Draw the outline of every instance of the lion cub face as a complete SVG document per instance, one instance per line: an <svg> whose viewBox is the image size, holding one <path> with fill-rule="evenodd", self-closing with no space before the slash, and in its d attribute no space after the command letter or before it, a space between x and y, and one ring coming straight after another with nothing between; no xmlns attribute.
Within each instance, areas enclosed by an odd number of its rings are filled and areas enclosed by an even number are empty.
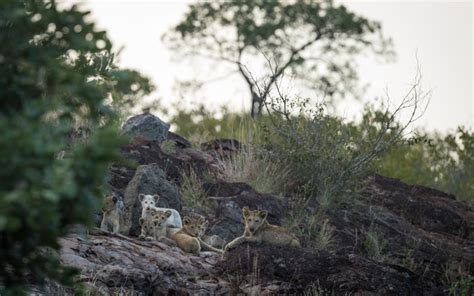
<svg viewBox="0 0 474 296"><path fill-rule="evenodd" d="M152 215L152 220L155 227L161 228L166 226L166 222L169 217L171 216L172 212L168 210L167 211L163 211L157 210L159 211L155 211Z"/></svg>
<svg viewBox="0 0 474 296"><path fill-rule="evenodd" d="M104 199L103 212L106 212L114 210L116 206L117 200L117 199L115 196L111 195L109 196L108 196Z"/></svg>
<svg viewBox="0 0 474 296"><path fill-rule="evenodd" d="M148 218L149 219L140 218L139 221L141 228L141 236L145 236L143 237L149 236L153 236L155 228L154 223L153 225L153 220Z"/></svg>
<svg viewBox="0 0 474 296"><path fill-rule="evenodd" d="M194 237L199 237L202 231L202 227L205 223L205 219L201 217L193 217L185 216L183 220L183 229L190 235ZM207 229L207 224L206 227Z"/></svg>
<svg viewBox="0 0 474 296"><path fill-rule="evenodd" d="M138 197L143 209L144 208L155 207L158 202L159 202L159 198L160 198L158 194L152 195L138 194L140 195Z"/></svg>
<svg viewBox="0 0 474 296"><path fill-rule="evenodd" d="M151 208L146 209L147 214L144 218L140 218L139 221L141 228L142 232L142 236L153 236L157 230L162 229L166 227L166 220L170 217L172 213L168 210L166 211L162 211Z"/></svg>
<svg viewBox="0 0 474 296"><path fill-rule="evenodd" d="M245 225L246 229L252 233L256 232L264 223L266 220L268 213L267 211L253 210L249 210L248 207L244 207L243 210L243 216L245 221Z"/></svg>

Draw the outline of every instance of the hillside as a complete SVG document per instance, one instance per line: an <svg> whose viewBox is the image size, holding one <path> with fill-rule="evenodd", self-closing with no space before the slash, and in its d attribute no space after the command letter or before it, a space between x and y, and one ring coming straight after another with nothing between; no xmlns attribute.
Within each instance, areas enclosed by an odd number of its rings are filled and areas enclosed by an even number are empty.
<svg viewBox="0 0 474 296"><path fill-rule="evenodd" d="M398 180L372 174L366 181L361 192L352 200L326 210L323 217L313 226L311 216L306 217L297 226L307 232L317 231L328 243L315 248L304 233L299 238L304 248L293 249L262 244L244 244L231 251L224 260L215 252L203 252L197 257L159 242L142 241L137 238L138 226L133 224L130 235L93 231L86 237L82 234L74 233L62 239L61 262L79 268L81 272L80 282L85 283L91 293L123 293L127 295L255 295L291 294L322 295L326 293L338 295L419 295L470 295L474 273L474 206L456 200L454 196L426 187L406 184ZM201 149L193 148L187 140L168 131L169 126L148 113L129 119L123 131L131 136L131 141L120 150L124 156L139 163L137 168L115 165L109 169L109 182L113 192L123 200L126 214L133 218L138 209L137 194L143 192L161 194L160 205L177 209L183 215L200 214L210 221L208 235L217 235L228 241L242 234L244 225L241 210L244 206L268 210L268 221L274 224L287 226L298 207L294 197L258 192L246 183L227 182L220 175L220 162L245 148L235 140L217 140L201 145ZM206 208L188 207L179 189L183 182L183 173L191 169L197 172L205 199ZM319 216L319 205L314 202L306 205L305 211ZM164 152L162 143L165 139L175 144L172 150ZM45 294L54 293L54 287L49 287Z"/></svg>

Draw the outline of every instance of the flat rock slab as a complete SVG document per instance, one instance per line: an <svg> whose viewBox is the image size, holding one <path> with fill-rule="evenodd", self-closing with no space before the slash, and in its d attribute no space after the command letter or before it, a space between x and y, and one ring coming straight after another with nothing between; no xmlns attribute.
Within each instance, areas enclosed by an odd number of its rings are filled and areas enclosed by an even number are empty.
<svg viewBox="0 0 474 296"><path fill-rule="evenodd" d="M101 232L103 235L91 235L85 240L76 235L71 235L60 240L62 248L60 256L62 262L66 265L78 268L81 272L80 280L92 289L104 292L108 294L119 289L123 291L133 291L132 295L167 295L171 294L184 295L192 294L211 295L225 292L227 288L212 276L210 271L219 259L219 255L211 252L202 252L200 257L185 253L178 248L168 246L159 242L143 241L115 234Z"/></svg>

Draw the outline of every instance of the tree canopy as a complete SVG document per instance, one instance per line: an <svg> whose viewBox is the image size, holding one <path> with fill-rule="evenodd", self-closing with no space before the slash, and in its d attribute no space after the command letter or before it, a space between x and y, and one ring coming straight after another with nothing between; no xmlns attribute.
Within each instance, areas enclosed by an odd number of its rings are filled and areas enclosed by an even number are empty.
<svg viewBox="0 0 474 296"><path fill-rule="evenodd" d="M287 1L265 0L242 0L230 1L221 0L217 1L203 1L190 5L188 12L178 24L162 37L173 52L189 57L199 56L229 63L234 66L247 85L252 99L251 116L260 114L270 91L281 76L288 75L297 80L302 87L325 93L332 98L343 97L348 93L354 93L357 88L356 55L367 51L379 55L392 55L391 41L383 36L380 24L352 12L342 5L336 5L331 1L313 1L303 0ZM266 69L266 73L259 78L252 74L250 64Z"/></svg>

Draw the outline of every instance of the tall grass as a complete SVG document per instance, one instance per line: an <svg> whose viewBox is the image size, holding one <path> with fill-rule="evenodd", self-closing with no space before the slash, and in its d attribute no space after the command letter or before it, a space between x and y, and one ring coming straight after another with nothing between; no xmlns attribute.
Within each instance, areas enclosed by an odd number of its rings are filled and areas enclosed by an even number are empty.
<svg viewBox="0 0 474 296"><path fill-rule="evenodd" d="M184 205L188 207L201 209L208 213L212 212L213 208L213 203L208 200L206 193L203 188L201 181L196 173L192 168L190 170L182 174L182 182L179 190L182 196Z"/></svg>
<svg viewBox="0 0 474 296"><path fill-rule="evenodd" d="M264 193L276 193L284 190L285 181L288 175L288 170L282 167L275 155L274 155L269 151L261 148L250 146L248 146L238 153L227 159L220 159L219 164L223 179L229 182L243 182L250 185L259 192Z"/></svg>

